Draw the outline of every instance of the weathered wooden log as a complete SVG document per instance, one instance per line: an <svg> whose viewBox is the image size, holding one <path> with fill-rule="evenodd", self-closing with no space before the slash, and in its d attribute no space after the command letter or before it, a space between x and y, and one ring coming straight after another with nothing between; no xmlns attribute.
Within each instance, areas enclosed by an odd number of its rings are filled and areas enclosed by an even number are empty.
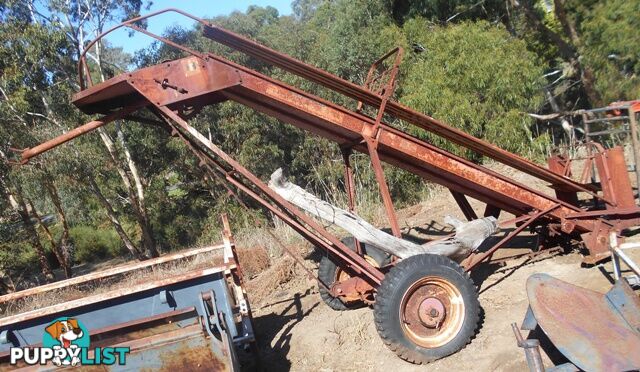
<svg viewBox="0 0 640 372"><path fill-rule="evenodd" d="M452 238L433 241L421 245L394 236L376 228L358 216L348 211L338 208L308 192L296 185L286 180L283 176L282 169L277 169L271 176L269 187L285 199L314 216L322 219L343 228L361 242L368 244L401 258L405 258L417 254L428 253L448 256L460 260L467 256L481 244L485 239L496 231L497 226L496 219L492 217L483 218L466 223L459 221L452 217L447 216L446 221L456 228L456 234Z"/></svg>

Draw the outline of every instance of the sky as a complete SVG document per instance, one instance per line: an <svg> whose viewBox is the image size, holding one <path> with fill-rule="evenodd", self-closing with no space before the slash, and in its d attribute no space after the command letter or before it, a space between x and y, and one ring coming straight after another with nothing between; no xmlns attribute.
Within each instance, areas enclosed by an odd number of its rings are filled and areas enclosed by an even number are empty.
<svg viewBox="0 0 640 372"><path fill-rule="evenodd" d="M179 1L171 0L153 0L153 4L149 10L142 10L142 15L167 8L176 8L201 18L207 18L222 15L227 15L235 11L246 11L250 5L267 6L271 6L277 9L281 15L286 15L291 14L291 4L292 0L183 0ZM123 48L125 52L132 53L148 46L153 42L153 39L145 35L136 32L133 37L129 37L126 29L120 29L107 36L107 40L114 46ZM188 29L193 25L194 21L176 13L167 13L151 18L148 25L148 30L157 35L162 35L163 31L169 26L178 25Z"/></svg>

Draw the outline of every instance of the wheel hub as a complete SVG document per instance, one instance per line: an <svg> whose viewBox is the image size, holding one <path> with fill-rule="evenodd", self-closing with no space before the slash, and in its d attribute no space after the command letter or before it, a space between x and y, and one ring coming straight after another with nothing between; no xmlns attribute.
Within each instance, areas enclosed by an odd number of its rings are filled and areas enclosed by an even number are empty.
<svg viewBox="0 0 640 372"><path fill-rule="evenodd" d="M334 293L334 288L337 283L342 283L348 280L353 277L350 274L341 268L339 266L336 270L334 282L332 286L333 297L340 297L341 301L347 303L359 301L365 301L366 304L368 300L359 293L355 291L349 293L345 293L342 289L338 287ZM377 268L380 267L373 257L367 255L363 255L364 259L373 266Z"/></svg>
<svg viewBox="0 0 640 372"><path fill-rule="evenodd" d="M446 315L446 310L444 305L438 298L430 297L423 300L420 304L418 308L418 316L420 320L426 327L433 328L438 328L443 321Z"/></svg>
<svg viewBox="0 0 640 372"><path fill-rule="evenodd" d="M435 276L427 276L417 281L407 289L403 296L399 309L402 329L409 339L417 345L427 348L434 348L445 344L454 338L462 326L464 319L464 305L459 290L446 279Z"/></svg>

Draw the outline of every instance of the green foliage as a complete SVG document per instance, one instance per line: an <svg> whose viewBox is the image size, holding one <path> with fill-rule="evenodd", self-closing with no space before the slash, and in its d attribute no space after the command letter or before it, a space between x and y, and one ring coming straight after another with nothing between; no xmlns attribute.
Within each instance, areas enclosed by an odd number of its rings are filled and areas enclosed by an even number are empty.
<svg viewBox="0 0 640 372"><path fill-rule="evenodd" d="M434 22L444 23L454 20L467 20L486 19L491 20L500 19L503 15L505 11L505 2L500 0L487 0L483 1L471 0L389 0L386 1L388 9L398 23L402 23L406 20L418 17L422 17Z"/></svg>
<svg viewBox="0 0 640 372"><path fill-rule="evenodd" d="M38 262L36 254L30 244L24 240L20 242L4 243L0 243L0 266L5 273L10 274L14 277L21 277L25 275L29 276L33 269L38 267Z"/></svg>
<svg viewBox="0 0 640 372"><path fill-rule="evenodd" d="M112 229L100 228L96 228L92 226L77 226L70 229L70 234L74 242L76 251L76 260L80 263L93 262L122 256L126 251L116 232Z"/></svg>
<svg viewBox="0 0 640 372"><path fill-rule="evenodd" d="M584 34L581 47L585 60L595 71L596 85L603 99L602 105L615 101L636 99L640 98L640 2L636 1L614 0L599 1L587 12L581 25L581 32Z"/></svg>
<svg viewBox="0 0 640 372"><path fill-rule="evenodd" d="M403 87L402 102L477 137L482 138L512 152L523 153L530 148L533 140L529 129L533 122L524 113L534 112L543 100L541 78L543 71L533 54L529 52L523 42L510 36L502 27L483 22L463 23L446 27L432 27L425 20L417 18L407 22L404 27L407 38L419 42L427 51L416 55L409 61L402 83ZM461 155L473 156L434 136L427 136L434 144ZM424 131L414 131L417 135L425 136Z"/></svg>

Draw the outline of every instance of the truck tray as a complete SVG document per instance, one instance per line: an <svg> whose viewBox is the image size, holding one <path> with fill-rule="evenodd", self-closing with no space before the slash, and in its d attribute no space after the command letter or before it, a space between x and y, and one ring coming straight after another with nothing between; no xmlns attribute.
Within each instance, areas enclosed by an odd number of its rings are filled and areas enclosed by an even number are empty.
<svg viewBox="0 0 640 372"><path fill-rule="evenodd" d="M194 249L141 262L119 266L95 273L30 289L0 297L0 304L24 300L28 297L62 288L131 273L144 268L154 268L163 263L173 262L207 252L220 251L222 264L115 289L16 314L0 319L0 370L48 370L57 368L57 361L51 358L43 364L30 365L28 358L17 358L21 350L25 353L43 353L42 349L63 346L60 333L54 330L60 320L65 327L72 324L78 337L70 342L69 349L77 346L82 350L79 359L74 362L82 370L96 368L114 370L148 369L153 370L231 371L239 369L238 346L253 345L255 341L250 311L235 252L235 247L230 239L225 238L225 243L218 246ZM71 365L73 358L66 358ZM118 355L114 359L109 354Z"/></svg>

